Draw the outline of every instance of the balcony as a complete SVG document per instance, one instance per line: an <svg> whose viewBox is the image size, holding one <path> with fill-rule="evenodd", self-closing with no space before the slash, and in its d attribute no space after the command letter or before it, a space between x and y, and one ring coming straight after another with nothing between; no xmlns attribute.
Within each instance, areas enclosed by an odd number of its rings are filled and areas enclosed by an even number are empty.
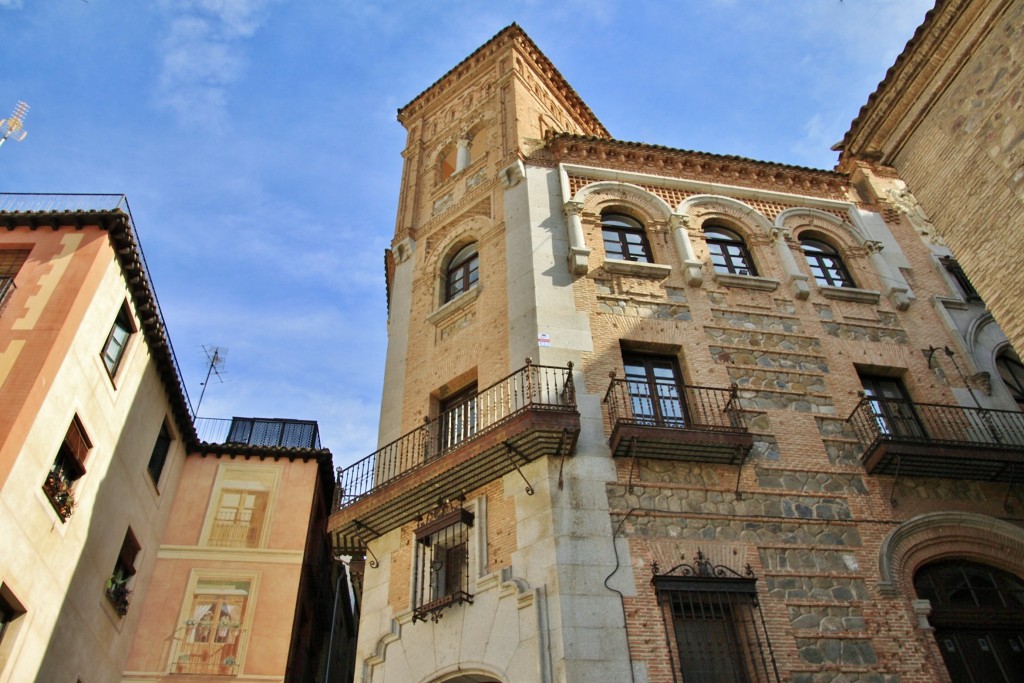
<svg viewBox="0 0 1024 683"><path fill-rule="evenodd" d="M270 418L246 418L234 417L230 419L208 418L195 418L195 424L199 441L212 444L241 444L260 447L316 449L321 449L317 421Z"/></svg>
<svg viewBox="0 0 1024 683"><path fill-rule="evenodd" d="M459 497L544 455L571 456L580 428L571 368L533 365L528 361L526 366L477 393L476 397L446 412L347 468L338 470L337 509L329 523L338 552L361 553L367 541L415 519L442 501Z"/></svg>
<svg viewBox="0 0 1024 683"><path fill-rule="evenodd" d="M873 397L864 397L847 420L863 449L861 459L867 473L896 476L957 478L1009 482L1024 480L1024 415L1020 412L923 403Z"/></svg>
<svg viewBox="0 0 1024 683"><path fill-rule="evenodd" d="M209 619L188 621L178 629L171 641L172 650L170 659L169 674L198 674L232 676L238 674L238 658L240 646L246 631L225 618L216 623Z"/></svg>
<svg viewBox="0 0 1024 683"><path fill-rule="evenodd" d="M639 457L725 464L741 464L754 443L737 400L735 388L728 389L672 384L668 392L663 384L652 391L646 382L613 378L604 399L612 428L610 446L614 457Z"/></svg>

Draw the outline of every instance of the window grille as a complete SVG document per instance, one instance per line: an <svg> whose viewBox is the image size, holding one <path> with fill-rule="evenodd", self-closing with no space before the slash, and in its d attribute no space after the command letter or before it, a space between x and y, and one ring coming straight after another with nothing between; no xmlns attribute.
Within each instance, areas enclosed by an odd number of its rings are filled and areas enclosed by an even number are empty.
<svg viewBox="0 0 1024 683"><path fill-rule="evenodd" d="M711 564L699 549L694 564L680 564L662 575L656 562L652 563L653 583L657 593L669 641L673 643L676 659L673 664L687 683L780 683L779 673L772 651L764 617L761 610L756 589L756 579L750 566L741 574L728 567Z"/></svg>
<svg viewBox="0 0 1024 683"><path fill-rule="evenodd" d="M474 514L460 507L453 510L444 506L432 514L433 518L420 525L415 531L414 620L430 620L436 623L441 617L441 613L445 608L464 603L472 603L469 581L469 531L473 526Z"/></svg>

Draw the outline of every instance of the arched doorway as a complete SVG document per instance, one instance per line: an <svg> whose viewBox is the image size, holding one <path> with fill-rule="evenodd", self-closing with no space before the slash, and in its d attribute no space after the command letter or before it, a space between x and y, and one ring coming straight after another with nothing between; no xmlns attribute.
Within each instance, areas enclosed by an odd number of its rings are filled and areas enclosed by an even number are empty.
<svg viewBox="0 0 1024 683"><path fill-rule="evenodd" d="M929 620L935 630L934 634L948 671L954 683L1015 683L1024 679L1024 581L1010 573L987 565L958 559L938 561L924 565L914 574L914 586L918 597L931 601L932 610Z"/></svg>

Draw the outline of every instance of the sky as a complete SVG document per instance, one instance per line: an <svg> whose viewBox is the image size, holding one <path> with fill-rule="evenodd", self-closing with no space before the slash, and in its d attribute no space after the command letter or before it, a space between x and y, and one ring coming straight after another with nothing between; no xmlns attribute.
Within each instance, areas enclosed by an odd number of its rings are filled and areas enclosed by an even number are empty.
<svg viewBox="0 0 1024 683"><path fill-rule="evenodd" d="M338 466L350 464L375 450L387 333L383 254L393 235L405 134L395 112L504 27L518 22L617 139L829 169L837 162L836 144L930 8L933 0L383 0L152 0L0 0L0 119L22 99L31 106L24 121L27 138L0 147L0 192L126 194L188 391L195 406L207 371L205 346L226 349L221 382L209 382L198 415L316 419Z"/></svg>

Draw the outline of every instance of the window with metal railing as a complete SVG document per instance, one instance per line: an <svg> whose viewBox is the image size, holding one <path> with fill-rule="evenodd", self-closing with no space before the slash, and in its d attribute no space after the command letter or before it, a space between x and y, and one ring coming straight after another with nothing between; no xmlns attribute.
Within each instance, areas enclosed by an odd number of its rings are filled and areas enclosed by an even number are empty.
<svg viewBox="0 0 1024 683"><path fill-rule="evenodd" d="M443 506L430 515L430 519L415 529L414 614L413 619L439 621L443 609L462 603L471 603L469 563L470 530L473 526L474 516L468 509L457 507Z"/></svg>
<svg viewBox="0 0 1024 683"><path fill-rule="evenodd" d="M473 436L477 430L477 387L475 383L470 386L443 400L439 405L440 413L438 423L438 453L443 452L454 447Z"/></svg>
<svg viewBox="0 0 1024 683"><path fill-rule="evenodd" d="M721 565L714 565L698 550L695 561L691 564L683 563L662 574L656 562L652 564L653 580L669 640L673 645L674 665L687 683L779 683L780 677L771 647L765 619L760 607L752 568L748 565L743 574Z"/></svg>

